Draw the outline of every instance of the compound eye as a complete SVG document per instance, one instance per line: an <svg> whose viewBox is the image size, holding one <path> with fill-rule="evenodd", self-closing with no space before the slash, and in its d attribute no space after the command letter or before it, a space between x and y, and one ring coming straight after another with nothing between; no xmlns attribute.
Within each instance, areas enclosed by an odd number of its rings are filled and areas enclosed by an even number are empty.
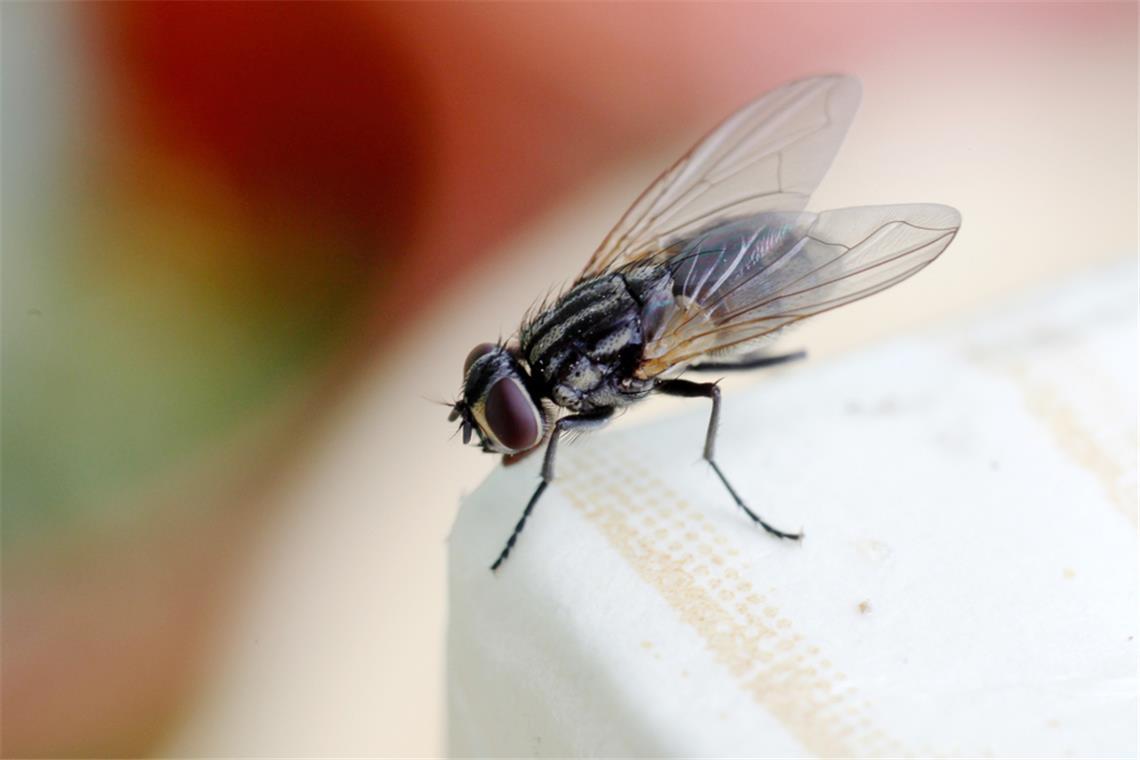
<svg viewBox="0 0 1140 760"><path fill-rule="evenodd" d="M491 432L500 444L513 451L522 451L536 446L541 441L541 419L534 402L518 382L508 376L496 382L489 391L486 398L484 415Z"/></svg>
<svg viewBox="0 0 1140 760"><path fill-rule="evenodd" d="M481 343L471 350L467 356L464 363L464 375L466 375L475 361L494 350L496 346L491 343Z"/></svg>

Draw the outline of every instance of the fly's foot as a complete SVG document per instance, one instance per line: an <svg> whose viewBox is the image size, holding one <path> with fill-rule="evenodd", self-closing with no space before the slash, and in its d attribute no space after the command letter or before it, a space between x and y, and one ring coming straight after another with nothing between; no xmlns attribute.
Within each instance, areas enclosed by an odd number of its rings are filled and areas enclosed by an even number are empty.
<svg viewBox="0 0 1140 760"><path fill-rule="evenodd" d="M779 530L766 522L750 509L742 503L738 502L741 507L752 521L760 526L770 534L782 539L797 541L801 540L803 536L802 530L795 533L791 533Z"/></svg>

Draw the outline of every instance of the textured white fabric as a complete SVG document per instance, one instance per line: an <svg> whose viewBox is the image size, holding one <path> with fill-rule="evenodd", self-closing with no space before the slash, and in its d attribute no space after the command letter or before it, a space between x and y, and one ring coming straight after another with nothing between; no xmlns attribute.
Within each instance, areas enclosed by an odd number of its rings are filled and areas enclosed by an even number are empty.
<svg viewBox="0 0 1140 760"><path fill-rule="evenodd" d="M1137 753L1136 647L1136 267L1130 263L972 321L826 363L775 370L753 390L726 393L718 451L723 469L746 500L775 526L806 531L802 545L777 541L748 522L700 458L709 402L693 399L690 413L637 428L594 433L560 451L557 482L548 489L509 560L495 576L488 570L537 482L537 460L498 470L464 504L450 538L449 741L452 755L722 755L740 756L947 755L1123 756Z"/></svg>

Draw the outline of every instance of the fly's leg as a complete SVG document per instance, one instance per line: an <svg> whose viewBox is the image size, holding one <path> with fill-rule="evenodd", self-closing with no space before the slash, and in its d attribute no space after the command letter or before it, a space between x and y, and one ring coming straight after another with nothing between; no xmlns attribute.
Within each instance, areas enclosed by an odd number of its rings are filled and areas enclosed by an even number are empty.
<svg viewBox="0 0 1140 760"><path fill-rule="evenodd" d="M506 560L525 524L533 508L549 483L545 476L529 499L522 515L501 552L490 568L493 573ZM551 452L551 447L548 443L547 453ZM556 439L552 437L551 444Z"/></svg>
<svg viewBox="0 0 1140 760"><path fill-rule="evenodd" d="M685 368L689 371L726 371L755 369L774 366L806 358L807 352L802 350L786 354L768 355L744 356L735 361L723 362L706 362L693 365Z"/></svg>
<svg viewBox="0 0 1140 760"><path fill-rule="evenodd" d="M779 530L766 522L747 506L729 482L715 461L715 440L719 422L721 394L718 386L714 383L697 383L681 379L664 381L658 384L655 390L664 394L685 397L704 397L712 400L712 408L703 455L704 459L709 463L734 500L754 522L771 534L781 538L796 540L802 539L802 533L790 533Z"/></svg>
<svg viewBox="0 0 1140 760"><path fill-rule="evenodd" d="M519 520L500 554L490 568L494 572L508 557L532 510L549 483L554 479L554 465L559 437L563 432L588 430L604 425L613 414L613 409L603 409L593 412L573 415L562 418L557 421L547 444L541 474L542 480L531 496Z"/></svg>

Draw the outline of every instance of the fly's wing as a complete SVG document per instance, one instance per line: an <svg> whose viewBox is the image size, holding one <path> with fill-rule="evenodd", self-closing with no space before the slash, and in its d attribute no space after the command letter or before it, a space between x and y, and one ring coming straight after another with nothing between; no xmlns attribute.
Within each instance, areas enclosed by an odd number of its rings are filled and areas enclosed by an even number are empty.
<svg viewBox="0 0 1140 760"><path fill-rule="evenodd" d="M712 224L690 240L674 242L675 253L665 263L672 275L674 303L647 342L638 374L649 379L710 354L730 352L753 344L798 321L872 295L906 279L928 265L948 246L960 227L960 215L954 208L931 204L912 204L839 209L818 214L769 212Z"/></svg>
<svg viewBox="0 0 1140 760"><path fill-rule="evenodd" d="M858 79L835 75L797 81L766 94L741 109L706 136L647 188L611 231L589 261L579 281L658 253L671 240L685 239L717 218L752 215L766 211L801 211L832 162L859 105L861 90Z"/></svg>

